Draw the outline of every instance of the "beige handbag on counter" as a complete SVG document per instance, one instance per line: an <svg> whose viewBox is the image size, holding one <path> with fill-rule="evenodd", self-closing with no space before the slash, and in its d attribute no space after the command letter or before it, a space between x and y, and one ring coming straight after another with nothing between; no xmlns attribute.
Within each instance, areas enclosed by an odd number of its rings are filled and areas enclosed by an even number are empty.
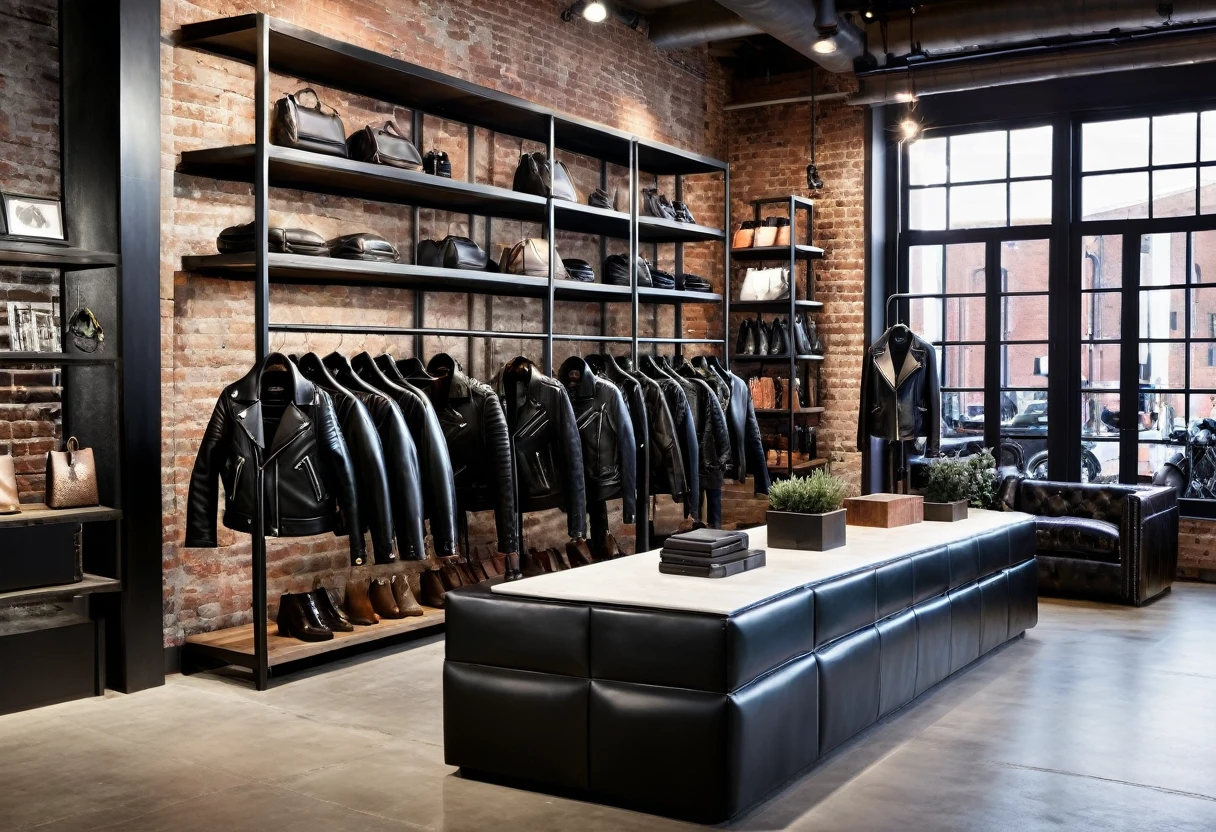
<svg viewBox="0 0 1216 832"><path fill-rule="evenodd" d="M0 515L16 514L20 512L20 504L15 473L15 461L11 455L0 455Z"/></svg>
<svg viewBox="0 0 1216 832"><path fill-rule="evenodd" d="M91 449L80 449L77 437L70 437L67 442L64 451L52 451L47 454L46 471L46 502L49 508L62 509L95 506L99 503L97 480L93 453Z"/></svg>

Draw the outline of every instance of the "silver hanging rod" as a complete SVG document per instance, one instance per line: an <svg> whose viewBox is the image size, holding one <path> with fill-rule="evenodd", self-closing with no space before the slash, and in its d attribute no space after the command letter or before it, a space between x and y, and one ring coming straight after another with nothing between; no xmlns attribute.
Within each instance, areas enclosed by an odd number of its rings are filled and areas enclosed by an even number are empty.
<svg viewBox="0 0 1216 832"><path fill-rule="evenodd" d="M727 111L733 111L747 109L798 103L808 103L813 101L821 103L825 102L845 100L849 98L850 93L828 93L812 96L804 96L739 103L725 105L723 109Z"/></svg>

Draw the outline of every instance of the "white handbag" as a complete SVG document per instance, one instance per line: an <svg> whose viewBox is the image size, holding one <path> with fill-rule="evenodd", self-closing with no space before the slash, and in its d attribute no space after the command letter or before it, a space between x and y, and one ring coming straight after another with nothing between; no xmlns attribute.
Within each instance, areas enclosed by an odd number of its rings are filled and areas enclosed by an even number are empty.
<svg viewBox="0 0 1216 832"><path fill-rule="evenodd" d="M788 296L789 288L789 268L775 267L766 269L749 268L746 272L740 294L740 301L768 301L781 299Z"/></svg>

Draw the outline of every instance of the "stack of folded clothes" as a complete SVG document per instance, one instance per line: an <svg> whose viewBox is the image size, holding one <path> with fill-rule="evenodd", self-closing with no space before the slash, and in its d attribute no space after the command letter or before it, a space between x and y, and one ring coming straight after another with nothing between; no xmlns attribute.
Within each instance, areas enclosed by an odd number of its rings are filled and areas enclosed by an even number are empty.
<svg viewBox="0 0 1216 832"><path fill-rule="evenodd" d="M749 536L743 532L702 528L694 531L673 535L668 538L661 552L660 572L667 574L714 578L722 578L764 566L766 561L765 551L749 549Z"/></svg>

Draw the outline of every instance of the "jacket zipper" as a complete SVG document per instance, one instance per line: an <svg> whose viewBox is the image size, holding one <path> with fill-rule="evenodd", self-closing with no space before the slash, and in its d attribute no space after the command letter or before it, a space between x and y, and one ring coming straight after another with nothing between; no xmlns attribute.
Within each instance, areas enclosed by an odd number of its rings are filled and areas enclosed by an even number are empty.
<svg viewBox="0 0 1216 832"><path fill-rule="evenodd" d="M228 495L228 499L229 503L234 502L236 492L238 492L240 487L240 480L243 469L246 462L245 458L238 456L233 481L233 493Z"/></svg>
<svg viewBox="0 0 1216 832"><path fill-rule="evenodd" d="M320 503L324 499L319 479L313 466L310 457L306 456L294 467L298 472L301 468L305 468L313 488L316 500Z"/></svg>

